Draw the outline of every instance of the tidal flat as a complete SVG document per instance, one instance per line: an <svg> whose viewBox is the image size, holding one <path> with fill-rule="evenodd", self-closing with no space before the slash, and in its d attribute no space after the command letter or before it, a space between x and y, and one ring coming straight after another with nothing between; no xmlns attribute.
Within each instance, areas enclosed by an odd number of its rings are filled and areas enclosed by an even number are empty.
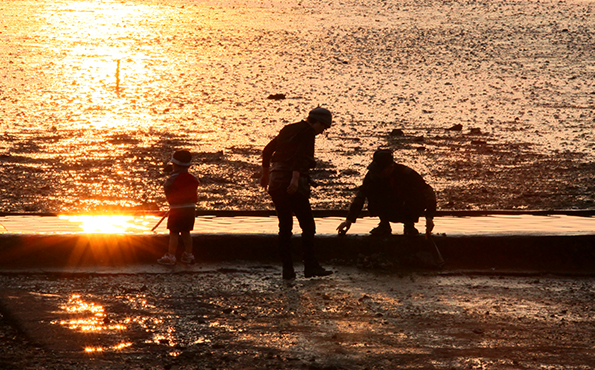
<svg viewBox="0 0 595 370"><path fill-rule="evenodd" d="M192 170L201 180L199 208L207 210L252 210L273 209L268 195L258 187L261 149L284 125L304 119L311 108L321 105L334 112L334 126L317 141L318 166L312 173L316 186L312 200L314 209L346 209L376 148L393 148L397 160L417 170L437 192L439 210L480 210L593 209L595 198L594 130L595 76L595 4L591 1L363 1L321 2L313 0L227 1L154 0L150 1L12 0L0 4L0 183L0 212L93 212L167 209L162 187L165 166L174 150L185 148L196 154Z"/></svg>

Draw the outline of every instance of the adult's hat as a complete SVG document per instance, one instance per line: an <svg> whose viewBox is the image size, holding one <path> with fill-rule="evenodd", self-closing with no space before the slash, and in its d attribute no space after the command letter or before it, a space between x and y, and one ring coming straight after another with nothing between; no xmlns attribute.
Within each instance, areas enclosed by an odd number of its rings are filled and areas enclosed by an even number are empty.
<svg viewBox="0 0 595 370"><path fill-rule="evenodd" d="M309 112L308 119L311 120L317 121L321 123L327 127L327 128L331 126L332 122L332 116L331 112L327 109L320 107L318 107L313 109Z"/></svg>
<svg viewBox="0 0 595 370"><path fill-rule="evenodd" d="M184 167L189 167L191 164L192 156L190 152L186 150L179 150L174 153L172 157L171 162L177 165Z"/></svg>
<svg viewBox="0 0 595 370"><path fill-rule="evenodd" d="M383 170L389 166L394 163L392 151L385 149L378 149L374 154L372 163L368 167L368 171L377 173Z"/></svg>

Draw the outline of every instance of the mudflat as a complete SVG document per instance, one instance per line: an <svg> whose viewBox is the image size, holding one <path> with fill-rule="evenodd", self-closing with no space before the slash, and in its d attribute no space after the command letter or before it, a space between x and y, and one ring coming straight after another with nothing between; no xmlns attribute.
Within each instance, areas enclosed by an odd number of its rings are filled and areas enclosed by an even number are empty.
<svg viewBox="0 0 595 370"><path fill-rule="evenodd" d="M280 268L258 264L213 264L192 273L176 272L161 266L109 274L21 274L0 276L2 315L0 319L0 364L4 369L43 368L78 369L82 367L93 369L385 369L441 368L458 369L483 368L550 368L589 369L595 361L592 299L595 294L594 277L565 277L561 276L422 273L389 273L338 266L333 277L303 280L298 269L298 279L290 283L280 280Z"/></svg>
<svg viewBox="0 0 595 370"><path fill-rule="evenodd" d="M346 209L377 147L393 149L397 160L421 173L437 192L439 209L586 209L594 207L593 109L595 102L593 79L595 4L591 1L410 1L354 0L334 2L272 0L267 2L229 0L216 3L180 0L84 2L13 0L0 9L4 59L0 60L0 169L2 212L76 212L165 209L166 204L162 188L165 166L174 150L185 148L195 153L193 172L202 179L199 207L208 210L273 209L268 195L258 188L261 149L285 125L305 118L309 110L319 105L329 108L336 118L333 127L317 141L317 167L311 176L318 184L311 201L316 209Z"/></svg>

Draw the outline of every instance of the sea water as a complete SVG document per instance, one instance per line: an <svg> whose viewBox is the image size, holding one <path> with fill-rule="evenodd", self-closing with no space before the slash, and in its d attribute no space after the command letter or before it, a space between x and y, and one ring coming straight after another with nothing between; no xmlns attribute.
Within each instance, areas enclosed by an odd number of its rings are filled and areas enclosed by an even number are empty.
<svg viewBox="0 0 595 370"><path fill-rule="evenodd" d="M332 110L335 125L317 140L318 174L323 185L312 202L319 208L348 203L376 147L390 147L398 151L399 161L416 169L439 191L457 182L441 175L439 158L465 150L452 144L506 146L505 156L526 152L552 159L570 153L584 163L593 161L595 81L595 3L547 1L271 0L194 1L190 0L4 0L0 5L0 153L2 189L1 211L48 211L102 209L112 207L155 209L166 206L162 194L163 168L175 149L184 148L197 153L194 168L203 179L202 207L211 208L259 209L269 199L258 187L261 150L283 125L304 119L310 109L320 105ZM460 123L462 131L449 130ZM396 129L406 133L401 141Z"/></svg>

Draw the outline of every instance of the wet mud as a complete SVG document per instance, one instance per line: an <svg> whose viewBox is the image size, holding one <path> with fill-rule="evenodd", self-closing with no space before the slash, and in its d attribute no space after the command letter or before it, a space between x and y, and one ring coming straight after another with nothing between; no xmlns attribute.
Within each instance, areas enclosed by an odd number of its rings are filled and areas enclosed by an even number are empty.
<svg viewBox="0 0 595 370"><path fill-rule="evenodd" d="M14 0L2 6L0 24L4 56L0 61L0 212L79 212L166 209L162 188L165 164L174 150L184 148L196 153L194 171L202 180L200 207L207 210L249 210L273 208L268 196L258 188L260 151L284 125L302 119L318 104L332 109L336 125L317 141L318 168L312 174L318 184L311 202L316 209L345 209L365 173L373 151L380 146L394 149L397 160L418 170L436 190L440 210L493 209L586 209L594 207L593 131L595 98L593 75L594 3L586 1L367 1L351 0L339 3L274 0L267 3L231 0L216 3L177 0L84 2Z"/></svg>
<svg viewBox="0 0 595 370"><path fill-rule="evenodd" d="M406 132L404 136L394 136L389 133L379 139L381 146L393 149L397 160L411 150L428 169L425 179L437 190L438 210L547 210L592 209L595 205L595 189L592 180L595 175L595 163L584 162L581 153L568 153L549 155L537 153L529 144L502 143L491 139L489 135L475 135L446 131ZM165 140L151 150L133 147L126 150L125 156L129 163L123 176L121 159L109 158L98 160L81 158L75 163L29 158L18 151L26 153L30 150L27 145L2 158L3 195L1 212L58 212L153 211L167 208L162 188L166 176L169 154L178 147L188 147L184 143L174 139ZM199 210L265 210L273 208L268 195L259 188L260 165L256 163L260 157L260 148L230 148L225 151L209 153L195 153L195 165L192 170L202 182L199 192ZM341 168L328 162L321 161L311 175L314 181L312 204L315 209L346 209L363 177L365 170ZM350 151L335 149L334 155L349 158Z"/></svg>
<svg viewBox="0 0 595 370"><path fill-rule="evenodd" d="M71 275L49 274L0 276L1 285L8 288L1 291L0 342L0 363L3 369L194 369L411 369L415 368L484 369L583 369L590 368L595 361L592 299L595 295L595 281L590 277L456 275L429 273L386 273L340 267L332 277L321 279L298 279L291 283L281 282L279 268L264 265L207 265L200 273L152 273L104 275L98 274Z"/></svg>

